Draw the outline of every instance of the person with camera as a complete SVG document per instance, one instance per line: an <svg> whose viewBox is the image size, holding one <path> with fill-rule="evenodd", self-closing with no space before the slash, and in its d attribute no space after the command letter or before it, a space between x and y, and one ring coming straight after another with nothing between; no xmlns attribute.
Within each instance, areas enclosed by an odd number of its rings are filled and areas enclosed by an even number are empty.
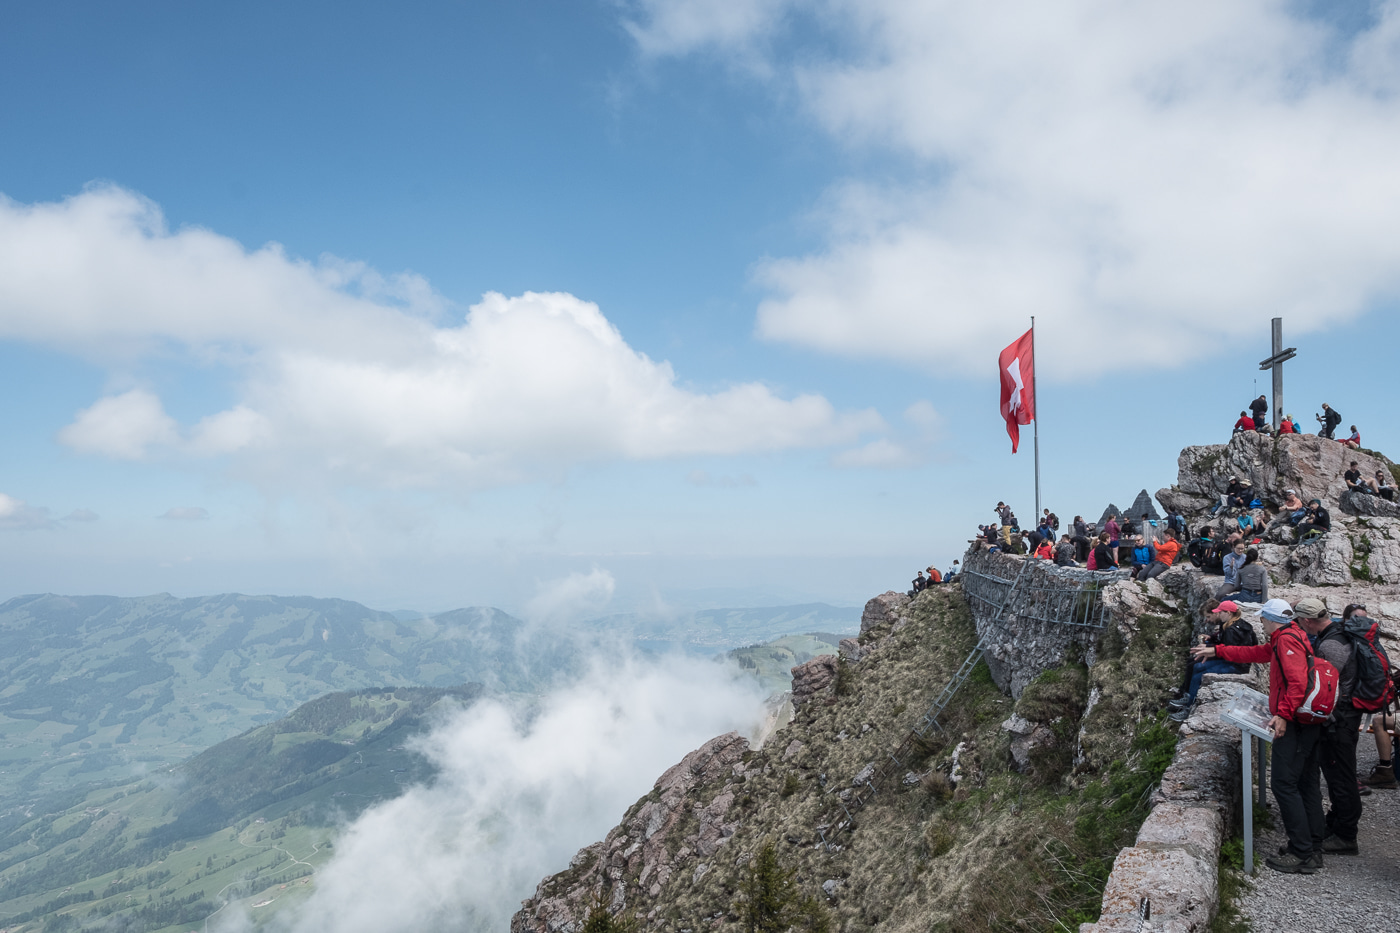
<svg viewBox="0 0 1400 933"><path fill-rule="evenodd" d="M1323 414L1315 415L1317 422L1323 426L1318 436L1334 440L1334 431L1342 420L1340 414L1330 407L1328 403L1322 403Z"/></svg>
<svg viewBox="0 0 1400 933"><path fill-rule="evenodd" d="M1250 646L1258 644L1253 627L1242 620L1240 608L1235 602L1227 600L1219 603L1211 612L1215 625L1210 633L1200 635L1198 640L1201 645L1231 645ZM1176 722L1184 722L1189 716L1205 674L1212 673L1249 673L1250 663L1234 663L1218 658L1210 658L1192 663L1187 687L1181 696L1168 704L1171 711L1169 719Z"/></svg>

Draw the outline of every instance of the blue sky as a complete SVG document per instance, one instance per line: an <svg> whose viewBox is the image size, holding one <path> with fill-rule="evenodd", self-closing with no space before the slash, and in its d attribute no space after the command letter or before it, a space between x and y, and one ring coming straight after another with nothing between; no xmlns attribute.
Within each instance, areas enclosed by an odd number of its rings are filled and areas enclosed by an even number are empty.
<svg viewBox="0 0 1400 933"><path fill-rule="evenodd" d="M1045 503L1066 517L1169 484L1181 446L1223 440L1239 408L1266 387L1267 319L1279 313L1300 356L1288 373L1288 406L1307 421L1326 399L1379 450L1396 450L1390 401L1375 388L1390 367L1400 280L1400 15L1392 2L1337 22L1304 5L1257 2L1144 11L1131 4L1014 5L993 10L948 3L666 0L453 4L9 4L0 39L0 372L6 452L0 463L0 593L299 592L431 610L488 603L522 611L545 590L574 586L590 610L820 600L856 605L932 561L946 567L999 498L1032 513L1030 444L1013 458L996 413L995 353L1038 315Z"/></svg>

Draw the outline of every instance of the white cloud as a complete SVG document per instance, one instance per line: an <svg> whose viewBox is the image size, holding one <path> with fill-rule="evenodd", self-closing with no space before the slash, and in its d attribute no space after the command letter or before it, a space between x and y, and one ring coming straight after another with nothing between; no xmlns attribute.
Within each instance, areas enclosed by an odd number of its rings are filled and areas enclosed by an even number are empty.
<svg viewBox="0 0 1400 933"><path fill-rule="evenodd" d="M587 574L573 572L565 577L540 583L537 595L528 602L524 615L528 621L549 625L565 624L598 615L611 600L616 588L615 579L609 571L595 567Z"/></svg>
<svg viewBox="0 0 1400 933"><path fill-rule="evenodd" d="M781 19L791 0L695 0L679 3L668 0L639 0L632 4L632 15L623 23L643 52L650 55L679 54L709 45L732 46L745 43L771 30Z"/></svg>
<svg viewBox="0 0 1400 933"><path fill-rule="evenodd" d="M839 468L903 468L917 465L922 460L917 454L897 442L882 438L870 442L860 447L842 451L833 456L832 465Z"/></svg>
<svg viewBox="0 0 1400 933"><path fill-rule="evenodd" d="M275 244L253 252L206 229L167 230L155 205L120 188L104 186L56 204L22 205L0 200L0 335L127 362L156 347L223 359L245 373L238 404L181 429L149 390L139 389L100 399L58 434L61 442L80 452L137 460L161 450L184 457L233 455L262 475L309 471L367 483L485 485L555 474L578 461L740 453L847 444L884 423L874 411L840 413L819 395L782 396L758 382L698 391L680 387L671 366L632 349L596 305L563 293L488 294L458 323L434 323L448 306L422 279L410 276L387 279L362 266L327 257L315 265L288 257Z"/></svg>
<svg viewBox="0 0 1400 933"><path fill-rule="evenodd" d="M47 508L32 506L22 500L0 493L0 529L13 530L34 530L54 527L54 523Z"/></svg>
<svg viewBox="0 0 1400 933"><path fill-rule="evenodd" d="M165 520L188 521L199 521L206 520L210 517L208 511L202 507L192 506L176 506L169 509L158 517Z"/></svg>
<svg viewBox="0 0 1400 933"><path fill-rule="evenodd" d="M143 389L134 389L120 395L104 397L88 408L78 412L74 422L61 430L57 436L60 442L80 453L95 454L125 460L141 460L154 448L172 445L179 439L175 421L166 414L158 397Z"/></svg>
<svg viewBox="0 0 1400 933"><path fill-rule="evenodd" d="M496 701L480 701L446 721L418 746L442 769L438 780L364 813L336 842L336 857L318 875L315 892L284 926L295 933L394 933L425 930L505 930L520 903L546 874L564 869L578 848L599 840L668 767L712 737L736 729L751 735L761 715L760 695L710 661L672 659L657 665L599 668L583 684L547 696L530 718Z"/></svg>
<svg viewBox="0 0 1400 933"><path fill-rule="evenodd" d="M63 520L88 523L98 521L100 517L97 513L89 509L83 508L78 508L66 515Z"/></svg>
<svg viewBox="0 0 1400 933"><path fill-rule="evenodd" d="M1098 374L1132 358L1127 346L1173 361L1208 355L1241 338L1264 347L1268 317L1283 315L1289 334L1318 329L1400 296L1400 180L1391 156L1400 145L1400 2L1379 3L1374 27L1350 36L1273 0L1145 5L1125 2L975 4L900 0L834 0L803 9L807 27L836 40L775 54L769 65L821 125L846 146L898 158L902 182L851 180L835 188L817 216L829 243L814 254L766 261L757 277L772 293L758 308L759 335L846 355L893 358L932 368L985 372L992 356L1036 314L1042 372ZM798 42L769 4L743 4L743 15L694 0L651 0L636 34L647 54L730 47L738 58Z"/></svg>

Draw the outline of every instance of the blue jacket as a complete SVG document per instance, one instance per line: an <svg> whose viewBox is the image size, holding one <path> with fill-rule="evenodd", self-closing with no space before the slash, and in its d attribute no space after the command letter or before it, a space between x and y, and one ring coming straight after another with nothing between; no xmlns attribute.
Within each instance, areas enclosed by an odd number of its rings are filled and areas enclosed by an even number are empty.
<svg viewBox="0 0 1400 933"><path fill-rule="evenodd" d="M1149 544L1142 547L1133 547L1133 564L1147 565L1151 563L1155 556L1153 546Z"/></svg>

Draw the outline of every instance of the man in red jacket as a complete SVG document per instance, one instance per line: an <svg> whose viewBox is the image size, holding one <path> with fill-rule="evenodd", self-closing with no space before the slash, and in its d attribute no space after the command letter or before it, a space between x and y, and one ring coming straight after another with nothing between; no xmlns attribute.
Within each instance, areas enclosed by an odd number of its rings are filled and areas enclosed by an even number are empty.
<svg viewBox="0 0 1400 933"><path fill-rule="evenodd" d="M1310 874L1323 867L1321 845L1326 832L1320 785L1320 724L1304 725L1295 721L1295 712L1305 698L1308 671L1307 656L1313 652L1306 632L1293 621L1294 617L1312 619L1328 614L1322 601L1306 597L1290 610L1284 600L1270 600L1260 613L1267 644L1255 646L1222 645L1192 647L1191 652L1196 661L1216 657L1236 663L1261 663L1270 665L1269 709L1274 736L1271 786L1288 839L1288 852L1265 859L1267 865L1277 871Z"/></svg>

